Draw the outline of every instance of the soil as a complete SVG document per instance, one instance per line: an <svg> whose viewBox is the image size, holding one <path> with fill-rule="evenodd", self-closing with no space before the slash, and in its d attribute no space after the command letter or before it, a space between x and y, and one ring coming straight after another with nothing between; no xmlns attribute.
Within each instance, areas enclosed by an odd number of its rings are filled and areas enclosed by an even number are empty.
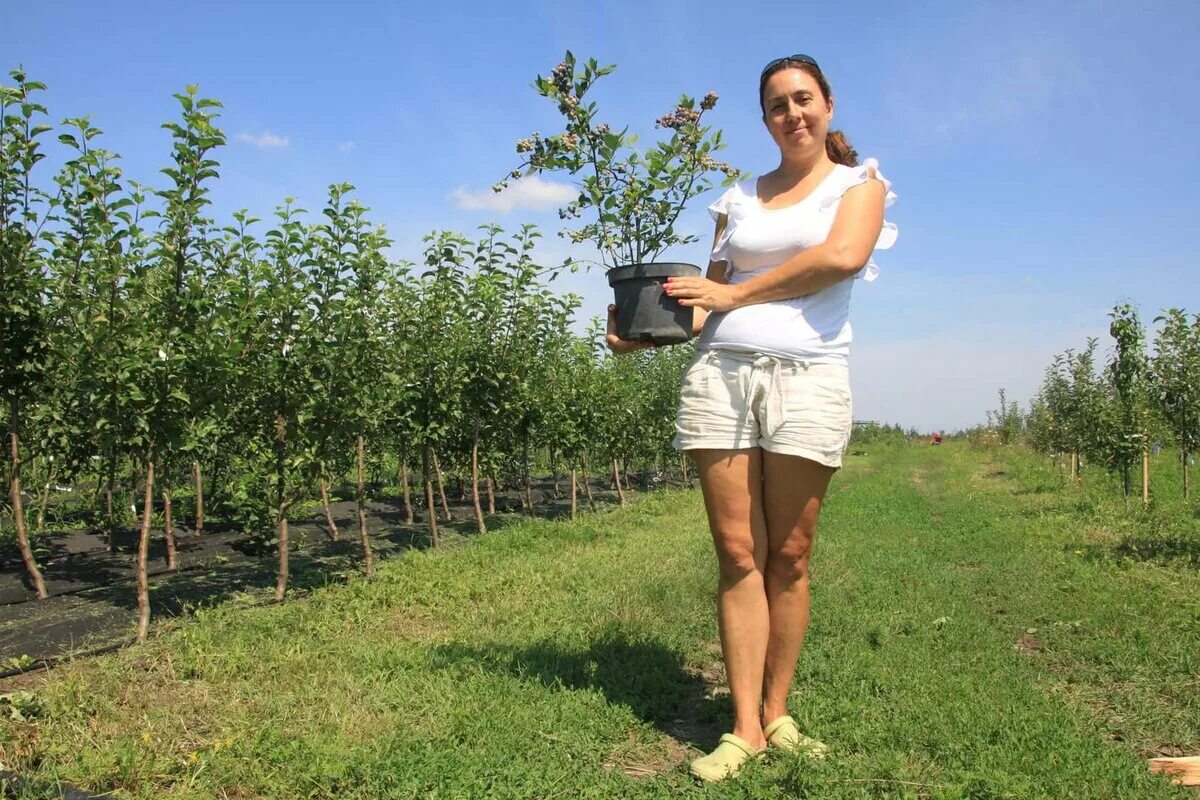
<svg viewBox="0 0 1200 800"><path fill-rule="evenodd" d="M105 535L87 529L58 531L34 538L37 556L50 598L37 601L16 547L0 547L0 678L60 660L119 647L132 640L137 618L135 579L137 532L132 528L117 534L115 552L109 552ZM165 540L161 529L153 531L148 565L152 619L159 623L227 600L240 593L275 586L277 561L274 530L247 533L209 524L201 537L177 527L177 571L167 571ZM330 504L341 539L329 540L319 503L308 514L290 516L290 592L298 592L357 574L362 569L356 506L351 499ZM374 557L384 559L430 544L419 492L413 489L414 524L407 524L401 497L375 497L366 504L367 525ZM567 476L556 493L551 478L536 479L533 484L535 515L544 519L569 516L570 482ZM450 499L452 522L438 521L444 547L460 544L477 531L472 504ZM484 515L489 532L523 519L519 490L513 489L496 495L497 515ZM592 480L593 493L601 508L611 507L618 497L605 480ZM632 479L634 489L645 490L663 486L662 480L644 476ZM581 486L578 499L579 513L587 513L588 503Z"/></svg>

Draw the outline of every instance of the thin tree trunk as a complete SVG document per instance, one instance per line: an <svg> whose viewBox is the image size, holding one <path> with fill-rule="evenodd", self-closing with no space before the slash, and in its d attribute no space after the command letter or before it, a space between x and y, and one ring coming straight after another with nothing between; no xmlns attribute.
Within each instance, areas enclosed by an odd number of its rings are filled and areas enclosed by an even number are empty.
<svg viewBox="0 0 1200 800"><path fill-rule="evenodd" d="M360 433L357 438L357 509L360 539L363 551L365 574L368 579L373 577L373 558L368 534L365 510L365 437Z"/></svg>
<svg viewBox="0 0 1200 800"><path fill-rule="evenodd" d="M443 473L440 467L440 463L435 451L432 451L432 458L437 484L438 491L444 516L444 521L449 522L452 518L448 504L445 490Z"/></svg>
<svg viewBox="0 0 1200 800"><path fill-rule="evenodd" d="M162 490L164 506L164 531L166 540L167 570L176 570L176 545L173 525L171 488L165 485Z"/></svg>
<svg viewBox="0 0 1200 800"><path fill-rule="evenodd" d="M411 525L413 524L413 518L412 497L409 496L408 485L408 461L407 452L400 455L400 492L404 497L404 521Z"/></svg>
<svg viewBox="0 0 1200 800"><path fill-rule="evenodd" d="M488 512L491 516L496 514L495 497L496 492L495 479L489 474L485 480L485 485L488 502Z"/></svg>
<svg viewBox="0 0 1200 800"><path fill-rule="evenodd" d="M194 534L197 536L203 535L204 523L204 510L203 477L201 467L199 460L193 460L193 478L195 493L195 527Z"/></svg>
<svg viewBox="0 0 1200 800"><path fill-rule="evenodd" d="M572 465L571 474L571 486L570 509L570 520L576 520L577 516L577 495L578 491L577 480L577 469Z"/></svg>
<svg viewBox="0 0 1200 800"><path fill-rule="evenodd" d="M558 469L558 463L556 449L550 446L549 451L549 457L552 475L554 496L556 500L560 494L560 477Z"/></svg>
<svg viewBox="0 0 1200 800"><path fill-rule="evenodd" d="M435 548L440 547L440 539L437 524L432 482L431 481L431 445L425 444L422 451L423 480L427 521L430 532L432 544Z"/></svg>
<svg viewBox="0 0 1200 800"><path fill-rule="evenodd" d="M321 469L321 476L319 481L322 503L327 526L327 535L331 541L339 541L340 533L332 513L329 494L329 483L324 474L324 467L322 464Z"/></svg>
<svg viewBox="0 0 1200 800"><path fill-rule="evenodd" d="M681 452L679 455L680 467L683 485L687 488L691 488L691 485L688 473L687 464L687 455Z"/></svg>
<svg viewBox="0 0 1200 800"><path fill-rule="evenodd" d="M485 534L487 530L481 506L479 492L479 479L478 460L479 438L478 426L476 426L473 441L471 461L471 496L474 508L479 534Z"/></svg>
<svg viewBox="0 0 1200 800"><path fill-rule="evenodd" d="M20 468L18 432L18 414L19 408L17 399L11 399L10 406L10 497L19 547L30 579L38 599L46 599L48 595L42 576L33 556L26 530L20 483Z"/></svg>
<svg viewBox="0 0 1200 800"><path fill-rule="evenodd" d="M596 511L596 503L593 495L588 472L588 462L585 452L581 457L582 478L586 495L589 502L589 506L592 511Z"/></svg>
<svg viewBox="0 0 1200 800"><path fill-rule="evenodd" d="M154 470L153 459L147 458L146 481L136 569L136 584L139 615L138 622L137 641L142 642L147 635L150 618L150 608L148 594L147 563L152 513Z"/></svg>
<svg viewBox="0 0 1200 800"><path fill-rule="evenodd" d="M612 458L612 481L618 495L619 502L621 506L626 506L626 500L624 492L621 485L616 458Z"/></svg>

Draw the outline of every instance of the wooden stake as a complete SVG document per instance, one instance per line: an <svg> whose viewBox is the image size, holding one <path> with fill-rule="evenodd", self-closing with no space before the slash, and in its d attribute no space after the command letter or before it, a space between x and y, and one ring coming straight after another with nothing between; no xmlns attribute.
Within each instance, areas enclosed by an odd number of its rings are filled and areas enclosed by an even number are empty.
<svg viewBox="0 0 1200 800"><path fill-rule="evenodd" d="M529 437L527 433L524 440L523 477L525 504L528 512L532 515L534 510L531 488L529 441Z"/></svg>
<svg viewBox="0 0 1200 800"><path fill-rule="evenodd" d="M114 480L112 463L113 459L110 457L108 478L105 492L107 540L107 549L110 553L115 551L115 517L113 497L114 495Z"/></svg>
<svg viewBox="0 0 1200 800"><path fill-rule="evenodd" d="M193 460L193 479L195 490L195 535L199 536L203 534L204 522L204 507L203 484L201 466L199 460Z"/></svg>
<svg viewBox="0 0 1200 800"><path fill-rule="evenodd" d="M1149 479L1150 465L1149 454L1147 450L1143 450L1142 469L1142 496L1144 508L1148 508L1150 503L1149 484Z"/></svg>
<svg viewBox="0 0 1200 800"><path fill-rule="evenodd" d="M582 478L586 495L589 502L589 506L592 511L596 511L596 505L590 483L590 479L588 473L588 464L586 454L581 455Z"/></svg>
<svg viewBox="0 0 1200 800"><path fill-rule="evenodd" d="M373 557L368 533L365 510L365 437L360 433L357 438L357 509L360 540L363 553L365 575L368 579L373 577Z"/></svg>
<svg viewBox="0 0 1200 800"><path fill-rule="evenodd" d="M478 425L476 427L473 440L471 460L471 496L477 523L478 532L483 535L487 530L481 506L479 491L479 478L478 459L479 437Z"/></svg>
<svg viewBox="0 0 1200 800"><path fill-rule="evenodd" d="M286 451L287 422L281 413L277 413L275 421L276 497L278 565L277 582L275 596L276 601L282 601L285 595L289 574L289 534L287 514L289 504L287 496Z"/></svg>
<svg viewBox="0 0 1200 800"><path fill-rule="evenodd" d="M166 540L167 569L174 571L176 567L176 545L173 527L171 486L164 486L162 491L164 506L164 529Z"/></svg>
<svg viewBox="0 0 1200 800"><path fill-rule="evenodd" d="M147 635L150 618L150 608L148 596L147 563L152 511L154 474L154 460L147 458L146 481L136 569L136 586L139 615L138 619L137 642L143 641Z"/></svg>
<svg viewBox="0 0 1200 800"><path fill-rule="evenodd" d="M408 467L407 462L406 453L402 453L401 458L401 475L400 479L407 524L414 524L414 515L410 495Z"/></svg>
<svg viewBox="0 0 1200 800"><path fill-rule="evenodd" d="M1188 451L1184 447L1181 455L1182 473L1183 496L1185 503L1189 501L1189 486L1188 463Z"/></svg>
<svg viewBox="0 0 1200 800"><path fill-rule="evenodd" d="M278 500L277 504L278 572L275 599L280 602L284 599L289 575L289 546L288 507L283 486L284 477L280 476L279 481Z"/></svg>
<svg viewBox="0 0 1200 800"><path fill-rule="evenodd" d="M571 487L570 510L570 519L574 521L577 517L577 473L576 468L572 465L571 474Z"/></svg>
<svg viewBox="0 0 1200 800"><path fill-rule="evenodd" d="M431 476L431 448L429 444L425 444L422 453L423 478L427 521L430 532L432 544L435 548L440 547L440 539L437 525L435 504Z"/></svg>
<svg viewBox="0 0 1200 800"><path fill-rule="evenodd" d="M626 500L624 492L621 485L620 478L618 470L617 459L613 457L612 462L612 481L618 495L619 502L621 506L626 506Z"/></svg>

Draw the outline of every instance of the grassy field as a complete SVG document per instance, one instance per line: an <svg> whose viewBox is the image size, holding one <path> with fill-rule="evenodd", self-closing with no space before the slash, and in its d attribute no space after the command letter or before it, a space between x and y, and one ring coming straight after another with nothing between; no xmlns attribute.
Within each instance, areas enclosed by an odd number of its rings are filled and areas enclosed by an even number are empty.
<svg viewBox="0 0 1200 800"><path fill-rule="evenodd" d="M331 585L273 606L252 595L197 615L139 647L22 678L0 724L0 763L27 779L25 795L41 797L54 780L121 798L545 798L684 797L1183 798L1195 796L1146 771L1146 757L1200 752L1200 524L1181 508L1144 517L1090 490L1064 486L1057 472L1020 452L979 451L955 443L942 447L869 448L836 477L817 542L813 570L813 620L789 705L803 730L831 745L825 763L779 756L715 787L696 785L685 772L687 759L712 747L730 720L714 615L715 563L698 491L643 495L632 507L567 522L524 522L443 552L417 552L381 565L376 581Z"/></svg>

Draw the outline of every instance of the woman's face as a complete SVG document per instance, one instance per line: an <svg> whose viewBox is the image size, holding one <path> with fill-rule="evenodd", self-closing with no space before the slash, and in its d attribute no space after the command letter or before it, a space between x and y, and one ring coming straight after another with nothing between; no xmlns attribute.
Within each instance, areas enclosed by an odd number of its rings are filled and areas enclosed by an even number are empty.
<svg viewBox="0 0 1200 800"><path fill-rule="evenodd" d="M826 135L833 116L832 102L826 103L816 79L800 68L785 68L769 76L763 92L764 108L763 120L781 152L801 154L824 149Z"/></svg>

